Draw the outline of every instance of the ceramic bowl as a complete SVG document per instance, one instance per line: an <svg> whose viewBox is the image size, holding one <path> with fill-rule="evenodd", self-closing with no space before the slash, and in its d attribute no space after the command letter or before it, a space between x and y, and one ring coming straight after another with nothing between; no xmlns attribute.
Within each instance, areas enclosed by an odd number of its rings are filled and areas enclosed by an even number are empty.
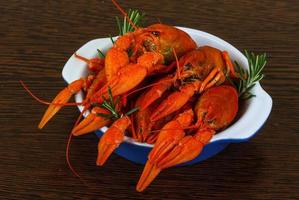
<svg viewBox="0 0 299 200"><path fill-rule="evenodd" d="M231 143L236 143L248 141L251 138L259 131L267 119L271 111L272 105L272 100L268 93L265 92L258 82L252 90L252 91L256 96L248 100L241 106L237 120L234 123L224 130L216 134L209 143L204 148L201 154L195 159L184 164L187 165L196 163L211 157L225 149L225 147ZM190 28L178 27L180 29L188 33L199 46L208 45L219 49L228 51L232 60L236 61L243 67L248 69L248 65L246 57L237 49L227 42L211 34ZM115 153L127 159L136 163L143 164L147 161L147 156L153 146L149 144L136 142L131 138L125 136L125 140L115 151ZM87 75L88 73L87 67L85 63L77 59L72 55L65 65L62 72L62 76L67 83L71 82ZM110 38L101 38L89 41L76 51L80 55L90 58L97 56L97 48L105 52L112 46ZM81 92L75 96L75 102L82 102L83 98L83 93ZM105 127L94 133L100 137L108 129ZM82 106L78 106L80 111L82 111ZM89 113L86 111L85 116Z"/></svg>

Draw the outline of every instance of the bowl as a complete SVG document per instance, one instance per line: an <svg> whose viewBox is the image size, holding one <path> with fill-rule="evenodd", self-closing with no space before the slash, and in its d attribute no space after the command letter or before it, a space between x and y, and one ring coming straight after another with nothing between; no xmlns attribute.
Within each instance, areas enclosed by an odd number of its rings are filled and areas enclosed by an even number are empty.
<svg viewBox="0 0 299 200"><path fill-rule="evenodd" d="M253 87L252 91L256 96L246 101L241 107L238 118L234 123L224 130L214 135L210 142L205 146L201 154L193 160L183 164L186 165L197 163L213 156L222 151L231 143L246 142L256 134L261 128L270 114L272 106L272 98L263 89L259 82ZM228 51L232 60L236 61L244 68L248 69L248 65L246 57L237 49L227 42L211 34L202 31L189 28L176 27L188 33L194 40L198 46L208 45L219 49ZM115 151L116 154L135 163L142 164L146 164L148 153L152 150L153 145L145 143L136 142L131 138L126 136L124 141ZM68 83L85 76L88 74L87 65L83 62L77 59L72 55L64 66L62 73L63 79ZM80 55L90 58L97 56L97 48L105 52L112 46L110 38L101 38L89 41L76 51ZM75 95L75 102L82 102L84 93L80 92ZM107 130L107 126L102 128L94 133L99 137ZM83 110L83 106L78 106L79 110ZM86 116L90 113L86 112L84 116Z"/></svg>

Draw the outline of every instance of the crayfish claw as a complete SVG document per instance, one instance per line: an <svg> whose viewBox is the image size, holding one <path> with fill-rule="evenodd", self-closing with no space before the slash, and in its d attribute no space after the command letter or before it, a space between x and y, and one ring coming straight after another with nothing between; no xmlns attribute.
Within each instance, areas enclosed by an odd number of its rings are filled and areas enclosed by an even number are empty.
<svg viewBox="0 0 299 200"><path fill-rule="evenodd" d="M150 163L152 162L147 162L144 169L142 174L137 184L136 189L139 192L141 192L145 190L150 184L158 175L161 171L161 169L156 166L157 165Z"/></svg>
<svg viewBox="0 0 299 200"><path fill-rule="evenodd" d="M118 96L124 94L135 87L142 81L143 81L147 74L147 72L146 68L142 67L141 67L137 64L130 64L120 69L117 75L113 76L94 96L93 99L103 98L101 97L103 96L107 99L109 95L108 93L108 89L110 88L113 95L114 96ZM133 74L131 73L134 72Z"/></svg>
<svg viewBox="0 0 299 200"><path fill-rule="evenodd" d="M173 83L173 78L169 76L167 76L158 81L155 86L152 87L142 95L142 97L139 101L140 111L144 110L149 106L155 101L163 95L166 90L170 88Z"/></svg>
<svg viewBox="0 0 299 200"><path fill-rule="evenodd" d="M164 168L168 168L188 161L194 159L201 151L203 147L202 143L196 140L191 136L186 136L176 145L172 151L157 164L158 167L164 169Z"/></svg>
<svg viewBox="0 0 299 200"><path fill-rule="evenodd" d="M183 128L189 126L193 119L193 112L191 109L182 113L175 119L169 122L164 126L160 132L156 143L154 147L148 156L148 160L146 164L142 174L136 188L137 191L143 191L159 174L163 168L157 165L161 159L162 160L170 152L185 134Z"/></svg>
<svg viewBox="0 0 299 200"><path fill-rule="evenodd" d="M194 94L197 90L200 84L199 82L193 82L195 83L185 85L185 86L180 89L182 90L173 93L165 100L164 100L152 114L150 118L152 122L153 121L156 121L178 110L183 107Z"/></svg>
<svg viewBox="0 0 299 200"><path fill-rule="evenodd" d="M170 153L157 163L158 167L163 169L171 167L180 164L190 161L197 157L201 152L203 148L211 139L215 132L214 130L208 129L199 129L197 133L193 136L186 136L183 138L181 140L173 149Z"/></svg>
<svg viewBox="0 0 299 200"><path fill-rule="evenodd" d="M104 134L101 138L98 145L98 155L96 163L97 165L102 166L106 161L113 151L123 142L124 138L124 133L125 131L131 123L129 117L125 116L115 121Z"/></svg>
<svg viewBox="0 0 299 200"><path fill-rule="evenodd" d="M77 136L85 134L96 130L101 128L106 125L111 121L97 114L109 114L109 110L108 112L106 109L98 107L94 107L89 115L76 126L74 128L71 133L75 136Z"/></svg>
<svg viewBox="0 0 299 200"><path fill-rule="evenodd" d="M96 163L99 166L105 165L104 164L109 157L112 153L119 145L120 144L102 144L104 143L100 144L98 148L102 150L98 152L98 155Z"/></svg>
<svg viewBox="0 0 299 200"><path fill-rule="evenodd" d="M49 106L42 118L38 126L38 128L42 129L51 118L63 107L63 105L67 103L72 96L74 94L78 92L84 87L86 80L83 78L80 79L75 81L70 84L57 94L57 95Z"/></svg>

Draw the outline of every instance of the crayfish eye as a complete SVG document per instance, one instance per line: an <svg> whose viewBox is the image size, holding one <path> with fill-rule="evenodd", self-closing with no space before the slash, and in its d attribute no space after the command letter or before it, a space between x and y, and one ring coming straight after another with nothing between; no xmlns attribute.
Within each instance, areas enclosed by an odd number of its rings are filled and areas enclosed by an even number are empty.
<svg viewBox="0 0 299 200"><path fill-rule="evenodd" d="M155 37L159 37L160 36L160 32L156 31L152 31L151 34L153 34Z"/></svg>

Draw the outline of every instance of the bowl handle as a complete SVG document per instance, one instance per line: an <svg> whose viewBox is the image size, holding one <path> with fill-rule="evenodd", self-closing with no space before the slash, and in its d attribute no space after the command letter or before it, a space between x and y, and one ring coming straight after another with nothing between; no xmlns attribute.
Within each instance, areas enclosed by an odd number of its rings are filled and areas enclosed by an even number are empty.
<svg viewBox="0 0 299 200"><path fill-rule="evenodd" d="M248 114L247 119L243 120L247 122L246 126L246 130L242 130L242 134L235 134L235 137L232 137L232 142L243 142L247 141L251 138L261 129L268 118L272 109L272 106L273 102L271 97L261 86L259 82L255 87L253 92L256 96L257 97L252 97L251 101L253 101L250 109Z"/></svg>

